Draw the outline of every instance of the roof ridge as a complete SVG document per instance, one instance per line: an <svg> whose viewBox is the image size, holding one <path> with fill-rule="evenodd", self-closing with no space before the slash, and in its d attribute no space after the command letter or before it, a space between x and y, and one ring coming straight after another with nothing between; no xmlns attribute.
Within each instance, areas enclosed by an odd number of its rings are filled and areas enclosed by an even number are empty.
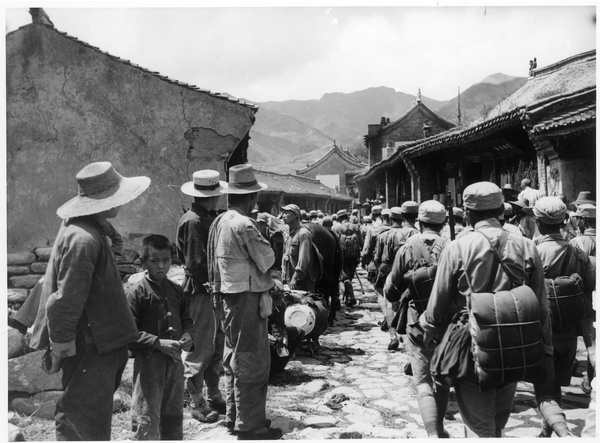
<svg viewBox="0 0 600 443"><path fill-rule="evenodd" d="M554 63L534 70L533 73L534 73L533 78L537 77L539 75L545 75L550 73L566 65L578 62L583 62L590 58L596 58L596 50L594 49L582 53L576 54L567 58L560 60Z"/></svg>
<svg viewBox="0 0 600 443"><path fill-rule="evenodd" d="M91 49L104 55L118 62L140 70L153 76L163 81L197 92L203 93L219 99L225 99L233 103L237 103L243 106L251 109L256 113L259 108L256 104L243 101L226 93L212 92L209 90L200 88L195 85L191 85L187 83L172 79L166 76L160 75L158 71L153 71L147 68L143 67L102 50L99 48L57 29L53 26L46 24L31 23L21 27L10 33L7 36L20 30L32 26L40 26L52 30L58 34L78 44Z"/></svg>
<svg viewBox="0 0 600 443"><path fill-rule="evenodd" d="M333 155L333 153L338 152L342 158L355 166L365 166L365 164L359 161L358 162L344 153L336 144L321 157L306 167L302 169L296 170L296 174L302 174L307 172L322 164L322 163Z"/></svg>

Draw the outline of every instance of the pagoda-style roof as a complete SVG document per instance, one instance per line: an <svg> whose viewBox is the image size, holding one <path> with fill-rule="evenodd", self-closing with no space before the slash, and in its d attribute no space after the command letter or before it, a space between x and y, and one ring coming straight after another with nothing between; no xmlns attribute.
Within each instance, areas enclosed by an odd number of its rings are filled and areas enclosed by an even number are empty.
<svg viewBox="0 0 600 443"><path fill-rule="evenodd" d="M354 170L363 170L367 165L360 160L351 153L342 149L335 144L327 153L313 163L309 165L305 168L301 170L297 170L296 173L298 175L304 175L322 164L329 159L334 156L338 156L342 162L348 165L348 167Z"/></svg>
<svg viewBox="0 0 600 443"><path fill-rule="evenodd" d="M337 194L335 190L325 185L318 180L291 174L281 174L273 172L256 170L255 173L257 181L265 184L269 187L261 192L266 193L283 193L293 195L298 195L314 197L323 197L347 201L351 201L353 197Z"/></svg>
<svg viewBox="0 0 600 443"><path fill-rule="evenodd" d="M479 119L464 127L456 127L436 135L399 146L397 150L387 158L375 164L367 171L355 177L359 181L401 161L402 157L414 158L433 152L482 140L507 127L513 127L530 131L535 134L561 127L570 131L577 127L584 127L588 130L595 126L596 62L596 51L592 50L533 71L532 75L520 89L494 107L484 118ZM510 149L508 145L499 144L492 149L499 151Z"/></svg>
<svg viewBox="0 0 600 443"><path fill-rule="evenodd" d="M436 122L440 126L447 129L453 128L455 125L442 118L432 111L419 99L416 99L411 108L404 114L396 120L387 124L380 129L383 131L387 131L392 130L399 126L401 126L415 114L419 112L423 113L431 122Z"/></svg>

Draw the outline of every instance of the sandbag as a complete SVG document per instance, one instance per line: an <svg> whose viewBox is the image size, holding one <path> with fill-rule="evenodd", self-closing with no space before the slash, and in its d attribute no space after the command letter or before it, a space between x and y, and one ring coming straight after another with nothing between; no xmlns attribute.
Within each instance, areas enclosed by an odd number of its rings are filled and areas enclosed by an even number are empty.
<svg viewBox="0 0 600 443"><path fill-rule="evenodd" d="M421 267L415 270L410 270L405 273L403 277L406 283L415 307L418 313L421 314L425 311L431 294L437 270L437 265L435 265Z"/></svg>
<svg viewBox="0 0 600 443"><path fill-rule="evenodd" d="M552 321L552 329L555 331L561 331L565 329L571 328L583 319L589 309L589 307L584 295L582 278L576 273L569 276L562 276L552 279L545 279L546 285L546 290L548 297L551 311Z"/></svg>
<svg viewBox="0 0 600 443"><path fill-rule="evenodd" d="M508 291L481 293L473 293L470 297L469 328L472 339L472 351L474 358L476 374L479 380L479 387L482 392L504 383L523 381L531 382L543 380L545 375L542 363L544 352L543 337L539 301L531 288L524 285Z"/></svg>

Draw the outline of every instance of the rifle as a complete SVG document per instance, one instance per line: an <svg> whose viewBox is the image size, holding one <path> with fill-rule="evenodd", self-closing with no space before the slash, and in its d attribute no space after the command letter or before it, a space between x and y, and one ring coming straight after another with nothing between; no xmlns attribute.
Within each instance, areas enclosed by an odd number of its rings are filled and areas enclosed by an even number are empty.
<svg viewBox="0 0 600 443"><path fill-rule="evenodd" d="M447 192L447 210L449 214L449 224L450 236L451 240L455 240L455 223L453 214L453 210L452 197L451 192Z"/></svg>

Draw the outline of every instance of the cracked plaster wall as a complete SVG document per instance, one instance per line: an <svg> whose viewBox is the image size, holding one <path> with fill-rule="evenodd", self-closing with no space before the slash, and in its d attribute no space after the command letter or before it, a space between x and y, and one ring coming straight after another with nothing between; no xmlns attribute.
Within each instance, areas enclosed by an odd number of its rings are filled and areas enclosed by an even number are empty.
<svg viewBox="0 0 600 443"><path fill-rule="evenodd" d="M52 242L61 224L55 209L78 193L74 174L87 164L96 161L110 161L123 176L147 175L153 180L150 188L139 198L124 207L114 222L116 228L130 241L150 233L160 233L173 239L178 219L192 200L179 191L181 184L190 180L195 169L216 168L225 179L224 170L227 160L236 149L248 133L254 121L253 109L162 80L156 76L119 61L74 41L45 26L32 24L7 35L7 202L8 252L19 251ZM185 135L193 132L193 150Z"/></svg>

